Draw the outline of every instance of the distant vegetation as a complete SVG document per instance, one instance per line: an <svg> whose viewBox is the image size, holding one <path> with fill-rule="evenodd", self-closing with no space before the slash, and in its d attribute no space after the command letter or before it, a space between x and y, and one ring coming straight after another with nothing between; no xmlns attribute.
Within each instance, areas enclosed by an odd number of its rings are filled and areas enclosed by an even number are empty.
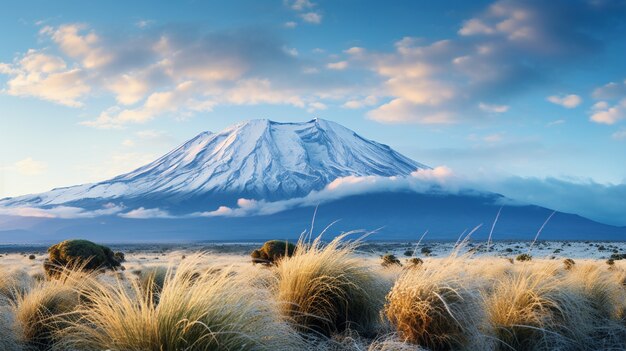
<svg viewBox="0 0 626 351"><path fill-rule="evenodd" d="M290 257L295 253L296 247L294 244L286 241L276 240L272 240L264 243L264 244L260 249L254 250L251 254L251 256L253 263L259 263L269 265L275 264L276 263L285 256Z"/></svg>
<svg viewBox="0 0 626 351"><path fill-rule="evenodd" d="M113 252L110 248L85 240L66 240L48 248L49 258L44 261L44 269L49 277L58 276L62 268L79 268L84 271L93 271L103 269L115 269L120 266L120 262L116 258Z"/></svg>

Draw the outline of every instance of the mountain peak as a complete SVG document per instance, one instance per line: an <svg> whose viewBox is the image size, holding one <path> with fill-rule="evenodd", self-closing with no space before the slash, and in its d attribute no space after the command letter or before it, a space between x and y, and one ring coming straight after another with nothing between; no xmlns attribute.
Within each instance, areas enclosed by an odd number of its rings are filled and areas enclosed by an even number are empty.
<svg viewBox="0 0 626 351"><path fill-rule="evenodd" d="M400 154L388 146L363 138L351 130L335 122L317 118L304 122L278 122L265 119L256 119L244 121L216 133L203 132L155 161L133 171L99 183L59 189L35 196L39 204L59 204L95 198L108 199L123 198L186 197L231 194L242 197L272 200L303 196L314 190L319 190L337 178L348 176L406 176L415 170L429 168Z"/></svg>

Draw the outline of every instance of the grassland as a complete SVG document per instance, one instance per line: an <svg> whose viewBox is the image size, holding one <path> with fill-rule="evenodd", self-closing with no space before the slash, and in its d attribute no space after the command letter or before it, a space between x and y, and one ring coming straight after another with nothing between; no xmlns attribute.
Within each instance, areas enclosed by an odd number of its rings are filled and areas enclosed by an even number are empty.
<svg viewBox="0 0 626 351"><path fill-rule="evenodd" d="M406 243L354 243L343 238L329 243L315 241L300 244L294 256L282 260L275 266L252 265L248 254L255 245L163 246L125 246L125 270L97 274L65 270L59 279L46 280L42 266L45 253L38 248L17 249L0 256L0 350L389 350L626 350L626 261L606 262L613 252L623 253L624 243L537 243L531 250L532 260L518 262L514 257L529 252L529 242L495 243L489 250L467 243L455 249L453 243L415 245ZM384 253L394 253L402 264L382 266L380 256ZM416 265L406 264L410 257L419 257L423 262Z"/></svg>

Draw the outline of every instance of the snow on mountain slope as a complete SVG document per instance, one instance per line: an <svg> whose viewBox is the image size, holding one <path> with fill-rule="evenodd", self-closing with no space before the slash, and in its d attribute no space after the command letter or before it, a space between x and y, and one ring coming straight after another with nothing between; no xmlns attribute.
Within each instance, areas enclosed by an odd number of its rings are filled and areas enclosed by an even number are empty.
<svg viewBox="0 0 626 351"><path fill-rule="evenodd" d="M181 195L188 196L215 194L233 194L273 200L305 195L312 190L319 190L338 177L375 175L384 176L405 176L418 169L429 168L400 154L389 147L361 137L354 132L336 123L319 119L301 123L280 123L267 120L252 120L238 124L219 133L203 132L157 160L136 170L103 182L55 189L47 193L17 197L0 201L1 206L46 206L70 203L87 199L110 199Z"/></svg>

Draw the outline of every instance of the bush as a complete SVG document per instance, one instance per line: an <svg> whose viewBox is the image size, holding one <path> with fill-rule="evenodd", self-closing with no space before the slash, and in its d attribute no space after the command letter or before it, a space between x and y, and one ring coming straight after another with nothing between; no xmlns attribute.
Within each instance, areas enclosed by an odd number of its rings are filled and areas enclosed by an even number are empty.
<svg viewBox="0 0 626 351"><path fill-rule="evenodd" d="M415 268L423 264L424 263L422 259L420 258L412 258L407 260L407 266L410 268Z"/></svg>
<svg viewBox="0 0 626 351"><path fill-rule="evenodd" d="M257 250L255 250L251 253L252 263L260 263L268 265L276 264L279 260L286 256L290 257L295 253L296 247L294 244L287 241L275 240L272 240L265 242L261 248Z"/></svg>
<svg viewBox="0 0 626 351"><path fill-rule="evenodd" d="M340 242L346 236L342 234L323 247L319 237L309 244L300 241L293 256L279 261L275 269L277 280L275 287L277 298L281 303L281 314L288 319L298 331L326 335L350 329L360 332L368 332L378 325L379 312L384 302L385 288L383 281L366 261L353 254L357 244L356 242L344 243Z"/></svg>
<svg viewBox="0 0 626 351"><path fill-rule="evenodd" d="M411 257L413 255L414 251L412 250L407 250L404 252L404 256Z"/></svg>
<svg viewBox="0 0 626 351"><path fill-rule="evenodd" d="M431 249L427 247L423 247L422 249L421 247L421 253L426 256L430 256L432 252L432 250Z"/></svg>
<svg viewBox="0 0 626 351"><path fill-rule="evenodd" d="M572 259L568 258L563 261L563 265L564 264L566 270L570 270L574 267L575 263L576 262Z"/></svg>
<svg viewBox="0 0 626 351"><path fill-rule="evenodd" d="M32 254L28 256L29 260L33 260L37 258L36 257L34 254Z"/></svg>
<svg viewBox="0 0 626 351"><path fill-rule="evenodd" d="M522 262L526 261L530 261L532 260L532 256L530 254L524 253L525 254L521 254L516 257L516 260Z"/></svg>
<svg viewBox="0 0 626 351"><path fill-rule="evenodd" d="M381 257L382 261L381 264L383 267L387 267L395 265L402 266L401 262L400 261L395 255L391 254L386 254Z"/></svg>
<svg viewBox="0 0 626 351"><path fill-rule="evenodd" d="M115 258L113 252L107 247L85 240L66 240L48 248L49 258L44 261L44 268L48 277L57 277L61 267L72 268L79 268L85 271L94 271L104 269L115 269L121 265Z"/></svg>
<svg viewBox="0 0 626 351"><path fill-rule="evenodd" d="M122 252L115 252L114 257L117 262L122 263L126 261L125 258L125 254Z"/></svg>

